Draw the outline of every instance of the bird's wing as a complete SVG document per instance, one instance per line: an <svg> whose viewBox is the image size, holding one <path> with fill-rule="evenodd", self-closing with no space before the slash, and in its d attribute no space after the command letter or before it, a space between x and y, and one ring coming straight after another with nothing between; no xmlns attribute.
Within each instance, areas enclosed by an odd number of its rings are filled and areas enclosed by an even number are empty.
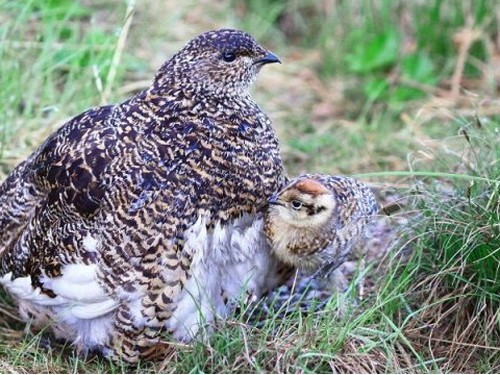
<svg viewBox="0 0 500 375"><path fill-rule="evenodd" d="M24 230L34 216L39 206L45 203L53 203L57 195L63 193L64 188L69 195L69 190L73 189L73 196L70 197L76 205L83 208L93 198L89 188L92 184L96 185L97 176L81 173L84 171L78 169L78 160L74 160L75 151L89 139L88 149L92 149L95 143L90 140L93 129L97 128L109 112L110 107L101 107L89 110L71 120L50 137L26 160L18 166L0 186L0 250L0 255L5 251L12 248L21 236ZM101 168L106 161L95 158L93 164ZM89 191L88 199L81 194L85 191ZM90 203L96 204L95 200Z"/></svg>
<svg viewBox="0 0 500 375"><path fill-rule="evenodd" d="M124 152L124 147L118 147L124 128L113 123L120 106L105 106L91 109L73 118L47 139L26 161L16 168L0 188L0 202L2 206L0 213L0 283L15 296L29 312L30 306L46 306L63 311L66 317L89 319L103 315L115 309L119 303L102 284L98 274L101 244L97 235L99 225L96 218L101 209L106 192L112 188L113 181L108 172L111 161Z"/></svg>
<svg viewBox="0 0 500 375"><path fill-rule="evenodd" d="M26 161L16 168L0 188L0 202L2 206L0 213L0 275L13 272L13 278L31 276L33 285L38 287L42 275L51 276L60 276L62 265L76 262L86 257L86 263L92 263L95 252L84 251L82 244L91 227L91 219L99 209L104 190L101 177L113 155L114 149L110 146L115 135L106 123L113 107L107 106L90 109L69 121L47 139Z"/></svg>

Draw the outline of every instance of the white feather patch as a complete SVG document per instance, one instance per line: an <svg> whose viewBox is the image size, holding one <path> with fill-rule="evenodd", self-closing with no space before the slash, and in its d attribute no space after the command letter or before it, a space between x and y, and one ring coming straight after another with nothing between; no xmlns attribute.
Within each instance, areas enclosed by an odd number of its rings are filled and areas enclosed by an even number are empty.
<svg viewBox="0 0 500 375"><path fill-rule="evenodd" d="M54 332L60 337L71 340L85 348L90 348L96 345L102 345L107 338L113 321L112 313L119 307L119 301L115 300L102 289L97 280L96 265L73 264L62 267L62 275L54 278L44 275L40 279L43 287L52 290L57 297L53 298L42 292L39 287L33 288L31 276L12 278L12 272L0 277L0 284L17 299L23 318L28 319L34 318L34 324L42 326L53 321Z"/></svg>
<svg viewBox="0 0 500 375"><path fill-rule="evenodd" d="M263 231L263 220L261 216L257 217L249 215L245 215L228 225L217 224L211 232L206 230L206 220L200 217L185 233L185 246L193 255L191 266L191 276L185 285L184 289L177 299L177 307L171 319L167 322L166 327L173 332L175 339L183 341L189 341L195 337L204 323L211 323L216 315L224 319L231 310L231 302L239 300L242 295L247 296L252 300L258 298L268 283L269 275L274 274L275 261L271 256Z"/></svg>
<svg viewBox="0 0 500 375"><path fill-rule="evenodd" d="M63 304L64 300L61 298L51 298L41 292L39 288L33 288L32 284L32 280L30 276L16 278L12 280L12 271L0 278L0 282L8 292L20 300L25 300L37 304L45 306L54 306Z"/></svg>
<svg viewBox="0 0 500 375"><path fill-rule="evenodd" d="M98 243L97 239L96 239L89 234L83 239L83 245L84 249L88 252L96 252L97 250Z"/></svg>
<svg viewBox="0 0 500 375"><path fill-rule="evenodd" d="M71 308L71 312L76 318L83 319L94 319L105 315L115 310L119 306L116 300L109 299L99 303L88 304L84 305L77 305Z"/></svg>
<svg viewBox="0 0 500 375"><path fill-rule="evenodd" d="M98 283L96 273L97 269L97 265L74 264L70 264L63 267L61 276L53 278L46 276L42 276L40 280L43 284L45 288L50 289L57 295L65 299L69 302L77 302L88 303L101 302L111 298L101 287Z"/></svg>

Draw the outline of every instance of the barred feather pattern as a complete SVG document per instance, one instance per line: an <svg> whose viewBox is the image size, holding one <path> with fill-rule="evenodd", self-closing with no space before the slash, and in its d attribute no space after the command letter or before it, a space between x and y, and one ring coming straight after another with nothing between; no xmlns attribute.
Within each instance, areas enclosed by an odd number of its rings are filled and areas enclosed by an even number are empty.
<svg viewBox="0 0 500 375"><path fill-rule="evenodd" d="M0 188L0 282L17 300L22 315L36 326L50 325L58 336L72 341L83 351L97 349L106 355L132 363L160 355L160 333L170 331L176 339L188 341L197 334L200 310L206 314L208 323L218 314L228 313L227 300L235 297L236 291L227 289L227 285L243 286L244 280L250 279L248 295L257 296L265 289L268 272L272 274L276 263L267 250L263 232L262 208L273 193L283 187L285 179L277 140L269 119L246 92L262 65L269 62L269 53L247 34L233 30L219 30L205 33L194 39L161 68L149 89L119 104L92 108L73 118L52 135L25 161L16 167ZM220 59L227 50L235 52L236 60L230 63ZM184 327L172 321L174 317L192 326ZM196 292L195 283L207 292ZM227 279L216 278L223 273Z"/></svg>

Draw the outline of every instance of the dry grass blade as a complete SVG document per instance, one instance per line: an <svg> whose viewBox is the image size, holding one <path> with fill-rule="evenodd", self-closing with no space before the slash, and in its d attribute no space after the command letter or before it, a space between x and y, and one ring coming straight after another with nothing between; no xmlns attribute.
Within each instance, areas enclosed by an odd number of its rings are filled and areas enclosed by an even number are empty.
<svg viewBox="0 0 500 375"><path fill-rule="evenodd" d="M121 29L111 64L106 81L106 85L103 92L101 96L101 105L107 104L110 96L113 85L115 81L116 76L119 64L120 64L122 53L125 47L128 34L133 18L134 13L135 9L135 0L129 0L128 3L123 27Z"/></svg>
<svg viewBox="0 0 500 375"><path fill-rule="evenodd" d="M459 32L454 36L454 42L458 45L459 51L454 73L451 82L451 94L453 98L458 98L460 91L460 83L463 76L464 67L466 62L467 54L475 40L476 40L480 37L482 33L478 30L474 29L470 27L466 27ZM469 18L469 24L471 21Z"/></svg>

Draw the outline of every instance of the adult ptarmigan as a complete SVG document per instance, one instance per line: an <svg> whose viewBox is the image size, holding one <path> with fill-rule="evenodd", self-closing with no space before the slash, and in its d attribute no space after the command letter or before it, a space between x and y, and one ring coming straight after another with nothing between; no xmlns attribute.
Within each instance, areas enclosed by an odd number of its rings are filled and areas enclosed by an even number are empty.
<svg viewBox="0 0 500 375"><path fill-rule="evenodd" d="M262 210L271 195L283 187L285 179L277 140L269 119L249 96L248 89L263 65L280 61L275 55L262 47L249 35L240 31L224 29L207 32L193 39L160 68L150 88L119 104L92 108L73 118L52 135L26 160L13 170L0 187L0 283L16 299L23 317L39 328L49 324L58 336L72 341L82 350L97 349L106 355L132 363L158 354L159 333L169 331L176 340L189 340L196 335L202 323L210 323L216 315L224 315L243 289L253 298L258 297L265 285L269 268L274 266L263 236Z"/></svg>

